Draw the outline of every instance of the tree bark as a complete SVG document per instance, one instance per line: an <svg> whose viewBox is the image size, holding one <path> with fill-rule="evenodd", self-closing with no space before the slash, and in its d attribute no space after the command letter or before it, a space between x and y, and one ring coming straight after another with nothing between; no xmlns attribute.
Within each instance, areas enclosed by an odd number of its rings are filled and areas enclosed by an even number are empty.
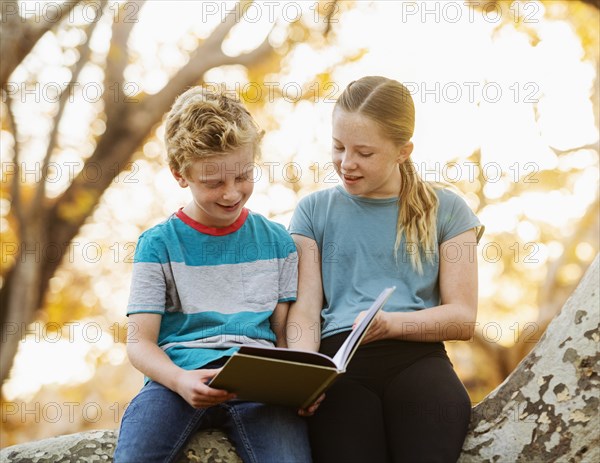
<svg viewBox="0 0 600 463"><path fill-rule="evenodd" d="M600 462L600 424L598 391L600 386L600 355L597 344L600 340L599 285L599 257L597 256L572 295L552 322L538 344L505 381L474 408L469 433L463 447L459 463L492 462L553 462L557 461L584 462ZM8 447L0 451L0 459L7 462L50 463L76 460L80 462L108 461L113 455L117 433L111 429L81 433ZM241 463L234 449L223 432L210 430L197 433L188 443L179 462L220 462Z"/></svg>
<svg viewBox="0 0 600 463"><path fill-rule="evenodd" d="M14 446L0 450L0 461L8 463L59 463L75 461L79 463L105 462L112 461L117 436L117 432L113 430L98 430L67 435ZM207 430L195 434L186 445L177 463L242 463L235 450L223 432L214 430Z"/></svg>
<svg viewBox="0 0 600 463"><path fill-rule="evenodd" d="M574 292L548 327L545 334L536 346L504 382L475 407L469 433L464 445L460 463L488 461L524 462L537 461L551 462L556 461L600 461L600 427L598 390L600 385L600 355L598 351L600 315L599 310L599 262L597 256Z"/></svg>

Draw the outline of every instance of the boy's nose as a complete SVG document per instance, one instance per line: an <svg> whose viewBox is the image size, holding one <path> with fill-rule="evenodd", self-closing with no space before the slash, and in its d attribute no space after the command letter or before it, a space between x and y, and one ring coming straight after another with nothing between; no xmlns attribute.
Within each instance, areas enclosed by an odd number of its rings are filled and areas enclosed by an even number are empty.
<svg viewBox="0 0 600 463"><path fill-rule="evenodd" d="M224 192L223 193L223 199L228 200L236 200L239 196L237 189L234 185L232 185L226 187Z"/></svg>

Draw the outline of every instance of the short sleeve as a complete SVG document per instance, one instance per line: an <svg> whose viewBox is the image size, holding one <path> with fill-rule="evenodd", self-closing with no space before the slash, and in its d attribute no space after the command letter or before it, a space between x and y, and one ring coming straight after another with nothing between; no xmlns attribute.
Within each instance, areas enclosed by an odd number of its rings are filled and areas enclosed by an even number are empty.
<svg viewBox="0 0 600 463"><path fill-rule="evenodd" d="M314 229L314 224L312 219L312 215L311 196L307 196L299 202L294 212L289 225L288 230L290 234L297 234L305 236L316 241L317 239Z"/></svg>
<svg viewBox="0 0 600 463"><path fill-rule="evenodd" d="M127 310L127 315L138 313L157 313L161 314L165 312L167 288L165 275L163 269L163 263L160 258L157 249L161 246L160 242L151 236L143 234L139 239L136 248L134 259L131 286L129 300Z"/></svg>
<svg viewBox="0 0 600 463"><path fill-rule="evenodd" d="M467 204L463 198L447 190L442 190L439 196L440 200L440 207L438 215L438 240L440 244L470 229L476 229L477 241L478 243L485 228Z"/></svg>

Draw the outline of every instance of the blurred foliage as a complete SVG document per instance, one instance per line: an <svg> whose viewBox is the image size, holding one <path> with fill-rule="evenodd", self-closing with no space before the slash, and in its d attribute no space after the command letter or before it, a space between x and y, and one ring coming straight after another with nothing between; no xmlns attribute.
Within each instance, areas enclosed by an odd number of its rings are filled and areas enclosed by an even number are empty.
<svg viewBox="0 0 600 463"><path fill-rule="evenodd" d="M177 189L163 163L163 126L159 124L133 156L131 168L118 175L89 216L51 282L45 304L36 314L39 322L50 328L45 337L59 342L35 342L36 327L21 345L12 376L28 387L23 391L9 380L3 389L2 446L87 429L117 427L125 405L141 386L141 375L128 364L124 351L127 324L124 309L127 299L132 252L139 233L160 221L186 201L186 193ZM474 402L479 401L505 378L541 336L546 325L562 305L598 251L598 198L581 198L589 206L577 221L555 223L545 218L529 217L517 202L531 194L561 191L574 195L579 182L597 182L588 172L599 169L597 139L594 145L558 149L550 147L556 158L556 168L539 170L526 182L528 171L502 173L502 191L491 193L481 169L476 170L477 179L454 182L476 213L491 217L502 216L504 206L513 205L514 227L484 235L479 254L482 284L478 333L472 342L448 342L449 353ZM361 74L371 74L367 47L345 47L339 26L370 9L372 2L338 2L332 22L324 22L333 2L320 2L312 13L294 21L276 26L284 30L271 32L277 56L256 66L225 66L204 76L205 81L278 82L271 96L264 90L259 99L253 86L241 86L240 95L267 133L262 160L279 164L271 171L264 166L250 206L285 224L299 199L309 192L335 184L329 162L326 113L333 106L325 99L337 96L340 89L331 87L344 69L360 69ZM581 2L543 1L547 21L566 21L578 33L583 53L578 59L598 65L598 10ZM7 246L16 242L15 211L11 206L9 170L2 169L0 208L3 257L0 269L2 277L14 262ZM497 39L506 29L525 33L532 46L540 42L537 24L513 13L526 10L515 7L539 2L495 2L505 12L491 34ZM163 43L157 47L187 57L206 37L190 30L175 45ZM55 361L53 383L30 366L42 349L45 363ZM83 194L61 211L66 216L87 213L92 200ZM446 162L484 164L480 148L469 154L446 158ZM130 64L132 75L141 76L158 70L144 68L144 56L133 54ZM482 259L481 248L490 243L504 251L498 258ZM301 87L300 98L292 98L281 90L286 81ZM60 379L63 364L71 361L80 374ZM27 204L36 185L23 184L23 204ZM2 131L12 133L6 118L7 105L2 100ZM164 75L173 76L180 64L161 64ZM594 114L598 118L598 80L595 76ZM52 258L51 249L39 250L41 258ZM96 342L94 327L101 327L104 336ZM62 416L54 420L53 404L57 404ZM65 55L77 47L69 42L62 51ZM60 38L70 30L51 32ZM102 121L102 112L97 109L96 119ZM394 53L389 63L400 58ZM78 322L77 331L68 327ZM303 170L291 168L293 162ZM89 332L78 330L88 325ZM80 30L84 25L67 28Z"/></svg>

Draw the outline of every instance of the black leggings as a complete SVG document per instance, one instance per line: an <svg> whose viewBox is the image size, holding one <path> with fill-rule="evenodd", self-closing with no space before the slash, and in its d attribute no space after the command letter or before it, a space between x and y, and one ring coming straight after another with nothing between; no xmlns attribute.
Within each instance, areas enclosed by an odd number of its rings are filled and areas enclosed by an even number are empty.
<svg viewBox="0 0 600 463"><path fill-rule="evenodd" d="M442 342L428 343L387 340L366 344L357 350L347 370L326 393L326 398L309 422L311 445L315 463L454 462L458 459L470 420L471 404L466 390L454 371ZM342 333L322 340L320 351L332 357L348 333Z"/></svg>

